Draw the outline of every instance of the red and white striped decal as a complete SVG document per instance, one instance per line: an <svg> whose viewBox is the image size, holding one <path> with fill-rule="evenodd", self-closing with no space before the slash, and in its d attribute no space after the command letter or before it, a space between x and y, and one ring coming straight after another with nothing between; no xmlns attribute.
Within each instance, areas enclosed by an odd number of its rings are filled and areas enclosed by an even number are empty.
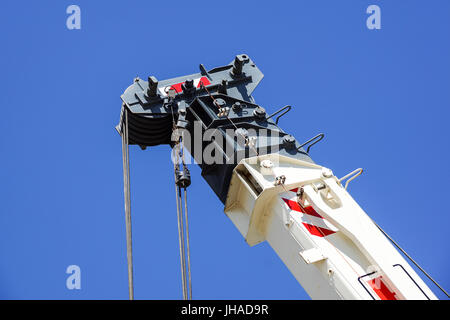
<svg viewBox="0 0 450 320"><path fill-rule="evenodd" d="M297 188L283 194L281 198L286 204L290 210L295 211L295 214L300 214L300 218L303 225L310 234L315 236L324 237L335 233L339 230L337 228L319 214L316 211L312 206L306 206L304 207L297 202Z"/></svg>
<svg viewBox="0 0 450 320"><path fill-rule="evenodd" d="M162 96L167 96L167 91L172 88L173 89L178 93L182 92L182 85L184 82L185 81L178 83L163 87L159 88L159 90ZM199 78L194 79L194 87L198 88L201 86L201 82L202 82L204 86L210 85L211 83L207 77L204 76Z"/></svg>
<svg viewBox="0 0 450 320"><path fill-rule="evenodd" d="M377 295L381 300L397 300L396 295L395 297L395 292L392 292L382 279L382 276L379 276L379 277L372 279L367 282L371 288Z"/></svg>

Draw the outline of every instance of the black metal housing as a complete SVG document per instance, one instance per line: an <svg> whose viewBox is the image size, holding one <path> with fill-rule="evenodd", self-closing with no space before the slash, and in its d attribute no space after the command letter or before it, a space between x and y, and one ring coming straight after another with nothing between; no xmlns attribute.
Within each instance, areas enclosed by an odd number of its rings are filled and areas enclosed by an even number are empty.
<svg viewBox="0 0 450 320"><path fill-rule="evenodd" d="M267 115L265 109L256 104L251 94L264 76L247 54L240 54L230 64L207 71L201 64L199 73L158 82L153 75L146 81L137 78L131 86L127 88L121 97L123 103L120 123L116 128L121 133L123 113L127 111L129 143L139 145L143 148L164 144L174 145L171 139L174 126L189 131L190 141L183 141L186 147L202 169L202 175L222 202L225 202L233 169L241 158L277 152L283 155L307 161L313 162L294 137L286 133L277 125L278 121ZM212 132L223 139L222 147L215 148L215 158L222 160L217 163L204 163L197 155L202 155L206 147L216 141L203 141L199 146L194 143L197 134L194 124L197 120L201 125L201 133ZM253 137L248 133L256 129L256 133Z"/></svg>

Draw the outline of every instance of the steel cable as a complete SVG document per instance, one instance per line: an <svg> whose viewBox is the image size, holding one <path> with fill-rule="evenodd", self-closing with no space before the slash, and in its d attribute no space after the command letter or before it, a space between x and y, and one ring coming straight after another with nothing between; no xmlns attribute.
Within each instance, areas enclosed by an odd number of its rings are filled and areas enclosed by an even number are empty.
<svg viewBox="0 0 450 320"><path fill-rule="evenodd" d="M130 188L129 157L129 149L128 126L128 111L124 106L124 115L122 131L122 155L123 165L124 187L125 220L126 226L127 257L128 279L129 295L129 299L132 300L134 299L133 270L132 242L131 208L130 193Z"/></svg>

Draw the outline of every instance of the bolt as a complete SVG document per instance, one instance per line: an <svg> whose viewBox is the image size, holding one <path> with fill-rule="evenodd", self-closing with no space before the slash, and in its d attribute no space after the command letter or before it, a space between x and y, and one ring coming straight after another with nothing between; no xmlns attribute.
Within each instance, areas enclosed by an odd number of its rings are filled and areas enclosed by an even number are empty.
<svg viewBox="0 0 450 320"><path fill-rule="evenodd" d="M266 113L265 109L261 107L258 106L254 111L253 114L254 116L260 119L265 119Z"/></svg>
<svg viewBox="0 0 450 320"><path fill-rule="evenodd" d="M148 88L146 93L148 97L155 97L157 93L158 80L153 76L149 76L148 79Z"/></svg>
<svg viewBox="0 0 450 320"><path fill-rule="evenodd" d="M290 149L295 146L296 139L291 135L289 134L283 137L283 143L286 147Z"/></svg>
<svg viewBox="0 0 450 320"><path fill-rule="evenodd" d="M260 165L261 169L260 170L261 174L266 175L271 175L273 172L273 167L274 165L272 161L268 159L264 159L266 160L261 161Z"/></svg>
<svg viewBox="0 0 450 320"><path fill-rule="evenodd" d="M224 78L218 88L218 92L222 94L227 94L227 91L228 81L225 79Z"/></svg>
<svg viewBox="0 0 450 320"><path fill-rule="evenodd" d="M235 58L233 65L232 74L238 76L242 74L242 71L245 60L242 56L238 55Z"/></svg>
<svg viewBox="0 0 450 320"><path fill-rule="evenodd" d="M226 104L225 100L224 100L220 98L216 99L215 98L215 103L217 107L221 108L225 106Z"/></svg>
<svg viewBox="0 0 450 320"><path fill-rule="evenodd" d="M333 174L332 170L331 170L328 168L323 167L322 169L322 173L323 177L328 178L330 178Z"/></svg>
<svg viewBox="0 0 450 320"><path fill-rule="evenodd" d="M242 104L241 106L240 102L235 102L232 106L233 111L240 111L242 108Z"/></svg>
<svg viewBox="0 0 450 320"><path fill-rule="evenodd" d="M192 88L193 86L193 80L189 78L190 79L186 79L185 83L185 87L188 88Z"/></svg>
<svg viewBox="0 0 450 320"><path fill-rule="evenodd" d="M262 161L261 162L260 166L264 168L272 168L273 166L273 162L271 160L267 159L266 159Z"/></svg>

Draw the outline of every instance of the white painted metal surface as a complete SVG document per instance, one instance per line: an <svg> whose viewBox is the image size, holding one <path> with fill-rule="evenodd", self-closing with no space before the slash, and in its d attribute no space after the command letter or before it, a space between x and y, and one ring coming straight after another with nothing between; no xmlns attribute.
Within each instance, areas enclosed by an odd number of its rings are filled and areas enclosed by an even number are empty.
<svg viewBox="0 0 450 320"><path fill-rule="evenodd" d="M312 299L438 299L348 193L330 169L314 164L274 154L243 159L234 170L224 210L250 246L264 241L268 242ZM285 176L284 184L276 185L279 177Z"/></svg>

